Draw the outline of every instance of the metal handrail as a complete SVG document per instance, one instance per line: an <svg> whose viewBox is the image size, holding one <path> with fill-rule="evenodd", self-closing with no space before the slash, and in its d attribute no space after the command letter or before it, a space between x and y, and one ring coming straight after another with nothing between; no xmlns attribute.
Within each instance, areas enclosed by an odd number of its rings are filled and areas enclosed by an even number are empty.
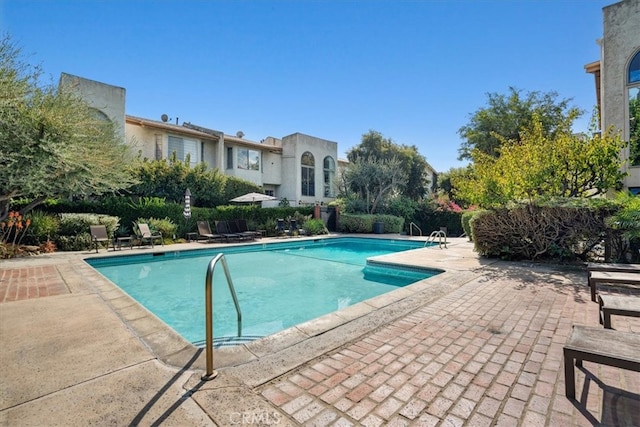
<svg viewBox="0 0 640 427"><path fill-rule="evenodd" d="M232 298L237 312L238 330L238 336L242 336L242 316L239 304L233 283L230 274L229 269L223 254L219 252L210 262L207 268L205 284L205 299L206 321L206 373L202 376L202 380L206 381L214 379L217 375L217 371L213 370L213 275L217 262L221 261Z"/></svg>
<svg viewBox="0 0 640 427"><path fill-rule="evenodd" d="M413 227L417 228L419 231L420 232L419 236L422 236L422 231L420 227L418 226L413 222L411 222L410 225L409 230L410 236L413 236Z"/></svg>
<svg viewBox="0 0 640 427"><path fill-rule="evenodd" d="M437 231L433 231L425 242L424 246L426 247L428 243L435 242L435 239L438 238L439 247L441 250L443 243L442 239L444 236L444 247L447 248L446 234L443 230L439 230Z"/></svg>

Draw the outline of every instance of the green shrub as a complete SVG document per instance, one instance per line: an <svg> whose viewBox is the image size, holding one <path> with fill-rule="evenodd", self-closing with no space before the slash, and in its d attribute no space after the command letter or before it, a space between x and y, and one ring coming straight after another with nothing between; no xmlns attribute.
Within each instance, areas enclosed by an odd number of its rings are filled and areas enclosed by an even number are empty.
<svg viewBox="0 0 640 427"><path fill-rule="evenodd" d="M380 222L384 223L384 233L399 233L402 231L404 223L404 218L392 215L383 215L377 214L379 215L374 215L374 222Z"/></svg>
<svg viewBox="0 0 640 427"><path fill-rule="evenodd" d="M75 236L84 232L88 233L90 225L105 225L108 235L112 236L118 228L120 220L118 217L108 215L98 214L74 213L62 213L60 216L60 223L59 234L65 236Z"/></svg>
<svg viewBox="0 0 640 427"><path fill-rule="evenodd" d="M474 210L472 211L467 211L462 214L461 219L461 224L464 232L470 241L473 241L473 219L482 211L478 210Z"/></svg>
<svg viewBox="0 0 640 427"><path fill-rule="evenodd" d="M309 219L302 224L302 228L306 235L315 235L328 234L328 231L325 226L323 221L320 219Z"/></svg>
<svg viewBox="0 0 640 427"><path fill-rule="evenodd" d="M52 239L55 243L58 250L65 251L78 251L91 249L94 245L88 228L92 225L105 225L108 236L113 236L119 226L119 217L101 214L81 213L63 213L59 215L59 233L56 237Z"/></svg>
<svg viewBox="0 0 640 427"><path fill-rule="evenodd" d="M138 211L146 209L155 208L163 208L167 205L166 198L162 197L140 197L136 199L130 198L127 204L132 210L136 210Z"/></svg>
<svg viewBox="0 0 640 427"><path fill-rule="evenodd" d="M175 233L177 238L185 237L187 232L196 232L196 221L209 221L212 225L215 220L229 220L241 218L247 220L248 224L255 224L256 229L263 229L270 233L275 232L275 219L292 217L298 219L301 225L308 216L313 214L314 206L262 208L258 205L221 205L215 208L191 206L191 218L185 219L183 215L184 205L180 203L166 202L164 198L158 197L143 197L105 196L96 201L86 201L72 202L65 200L50 200L42 206L43 212L52 213L77 212L95 216L88 220L76 218L65 220L65 230L59 233L65 235L73 235L79 232L88 231L88 227L93 223L103 223L94 219L107 215L119 218L119 226L107 225L109 233L124 236L137 234L133 224L140 218L167 218L176 226L176 230L171 229L167 237L172 238Z"/></svg>
<svg viewBox="0 0 640 427"><path fill-rule="evenodd" d="M340 232L353 233L373 233L373 224L376 222L382 222L384 225L384 233L397 233L401 232L404 222L404 218L391 215L378 215L356 214L341 214L339 220L338 229Z"/></svg>
<svg viewBox="0 0 640 427"><path fill-rule="evenodd" d="M141 223L145 223L149 225L150 231L153 233L161 232L164 242L171 242L176 238L177 226L168 218L159 219L155 218L138 218L135 222L135 231L138 236L139 230L137 224Z"/></svg>
<svg viewBox="0 0 640 427"><path fill-rule="evenodd" d="M640 261L640 197L627 192L622 192L617 195L615 200L619 207L618 210L606 219L606 224L614 235L618 237L617 242L614 242L618 248L620 261L625 261L636 262Z"/></svg>
<svg viewBox="0 0 640 427"><path fill-rule="evenodd" d="M413 218L416 211L419 207L419 203L405 196L396 196L385 201L383 213L400 217L407 219Z"/></svg>
<svg viewBox="0 0 640 427"><path fill-rule="evenodd" d="M534 260L538 259L571 260L579 259L587 261L592 250L603 242L607 242L612 250L612 256L618 257L617 245L610 245L616 236L606 227L605 220L616 208L611 202L600 200L582 200L549 201L537 204L524 204L483 211L474 216L472 223L472 232L476 251L481 255L509 259L521 259Z"/></svg>
<svg viewBox="0 0 640 427"><path fill-rule="evenodd" d="M416 211L414 221L419 225L422 230L424 235L429 235L434 231L439 231L441 227L447 227L447 236L457 236L461 235L463 231L461 219L462 212L446 211L433 211L428 207L424 207Z"/></svg>
<svg viewBox="0 0 640 427"><path fill-rule="evenodd" d="M60 235L56 237L54 241L56 246L58 250L63 251L81 251L88 250L94 247L93 245L92 238L89 232L83 232L76 235Z"/></svg>
<svg viewBox="0 0 640 427"><path fill-rule="evenodd" d="M272 237L276 235L276 226L277 224L276 219L270 218L269 218L265 220L264 221L261 226L258 226L258 229L261 229L266 230L266 236Z"/></svg>
<svg viewBox="0 0 640 427"><path fill-rule="evenodd" d="M372 215L358 214L344 214L343 212L340 216L338 227L339 232L352 233L371 233L373 228L374 217Z"/></svg>
<svg viewBox="0 0 640 427"><path fill-rule="evenodd" d="M30 226L28 229L28 234L25 243L27 243L38 245L50 239L53 241L58 234L60 226L60 221L58 216L52 214L48 214L41 211L33 211L28 214L28 216L31 220Z"/></svg>

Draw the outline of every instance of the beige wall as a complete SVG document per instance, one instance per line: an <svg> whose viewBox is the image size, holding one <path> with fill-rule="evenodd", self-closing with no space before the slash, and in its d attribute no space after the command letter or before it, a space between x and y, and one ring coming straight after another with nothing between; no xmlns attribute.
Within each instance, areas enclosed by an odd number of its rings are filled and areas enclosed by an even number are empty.
<svg viewBox="0 0 640 427"><path fill-rule="evenodd" d="M145 128L127 123L125 127L127 144L130 145L135 152L140 152L142 157L152 160L156 159L155 152L156 133L160 136L163 144L164 152L166 152L167 146L166 138L163 134L159 133L153 129Z"/></svg>
<svg viewBox="0 0 640 427"><path fill-rule="evenodd" d="M145 121L145 125L140 125L135 119L133 124L129 121L125 124L126 137L126 141L136 153L140 153L143 158L153 160L158 158L156 151L159 150L160 158L168 158L171 153L169 153L169 136L174 136L187 140L196 142L197 159L191 158L192 163L199 161L204 161L210 168L215 169L216 152L215 147L217 143L209 139L202 138L203 134L186 130L178 126L173 129L164 124L160 126L156 126L154 121Z"/></svg>
<svg viewBox="0 0 640 427"><path fill-rule="evenodd" d="M265 151L263 154L263 183L266 185L280 186L282 183L282 155Z"/></svg>
<svg viewBox="0 0 640 427"><path fill-rule="evenodd" d="M313 204L317 202L327 203L335 199L324 197L324 175L323 164L325 156L330 156L334 159L336 170L338 167L337 144L338 143L298 133L296 133L282 138L283 155L282 153L282 184L280 190L280 197L285 197L294 205L299 202L306 204ZM314 156L315 164L314 174L315 184L315 196L303 196L301 188L301 158L303 153L308 151Z"/></svg>
<svg viewBox="0 0 640 427"><path fill-rule="evenodd" d="M83 78L65 73L61 73L59 85L63 87L69 87L75 89L85 102L86 102L93 108L105 115L112 122L116 125L118 134L123 142L125 141L125 102L126 90L123 88Z"/></svg>
<svg viewBox="0 0 640 427"><path fill-rule="evenodd" d="M617 130L622 131L624 139L628 140L629 134L627 86L627 73L629 61L640 50L640 0L626 0L603 8L603 31L601 64L602 118L603 129L607 129L612 126ZM640 166L631 167L626 163L624 169L629 175L625 181L625 187L640 187ZM622 156L626 159L629 155L628 149Z"/></svg>

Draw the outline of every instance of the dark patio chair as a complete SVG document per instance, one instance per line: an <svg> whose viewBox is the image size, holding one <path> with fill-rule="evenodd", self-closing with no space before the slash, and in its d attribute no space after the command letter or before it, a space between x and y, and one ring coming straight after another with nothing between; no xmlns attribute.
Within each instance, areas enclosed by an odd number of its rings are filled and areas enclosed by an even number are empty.
<svg viewBox="0 0 640 427"><path fill-rule="evenodd" d="M138 228L140 232L140 239L141 243L147 242L151 242L152 249L154 246L154 241L159 240L162 246L164 246L162 234L160 232L152 233L150 229L148 224L138 223Z"/></svg>
<svg viewBox="0 0 640 427"><path fill-rule="evenodd" d="M239 219L237 220L236 221L240 232L245 233L251 233L255 238L259 238L262 237L262 233L258 231L250 230L249 230L246 219Z"/></svg>
<svg viewBox="0 0 640 427"><path fill-rule="evenodd" d="M228 226L228 221L215 221L216 228L216 232L225 238L227 242L243 240L245 238L241 235L236 233L232 233Z"/></svg>
<svg viewBox="0 0 640 427"><path fill-rule="evenodd" d="M92 239L93 244L94 242L96 253L98 253L99 243L106 242L107 244L107 251L109 248L110 241L115 251L115 247L113 241L108 235L107 231L106 226L102 225L90 225L90 232Z"/></svg>
<svg viewBox="0 0 640 427"><path fill-rule="evenodd" d="M300 233L297 223L297 220L291 218L288 231L288 235L291 236L298 236Z"/></svg>
<svg viewBox="0 0 640 427"><path fill-rule="evenodd" d="M198 233L199 238L206 238L208 243L217 240L222 240L223 236L216 234L212 233L209 222L207 221L197 221Z"/></svg>
<svg viewBox="0 0 640 427"><path fill-rule="evenodd" d="M240 235L241 236L245 239L249 240L253 240L255 239L255 235L254 233L247 230L246 231L242 231L239 226L237 220L229 220L231 221L227 221L228 228L231 233Z"/></svg>
<svg viewBox="0 0 640 427"><path fill-rule="evenodd" d="M276 230L275 228L276 234L276 236L281 236L286 235L287 231L285 229L285 223L284 219L277 219Z"/></svg>

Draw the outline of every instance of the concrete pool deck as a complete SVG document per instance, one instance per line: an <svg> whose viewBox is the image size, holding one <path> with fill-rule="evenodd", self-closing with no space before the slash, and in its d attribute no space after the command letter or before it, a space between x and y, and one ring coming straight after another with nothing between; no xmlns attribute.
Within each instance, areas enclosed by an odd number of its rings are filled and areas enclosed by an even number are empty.
<svg viewBox="0 0 640 427"><path fill-rule="evenodd" d="M640 374L587 362L577 372L577 401L565 398L561 351L573 324L598 326L598 305L590 301L585 271L579 268L481 259L473 251L473 245L465 239L451 239L447 249L425 248L384 256L378 260L446 270L442 274L240 347L216 349L213 360L219 375L213 381L200 381L205 365L204 353L189 344L82 261L91 253L60 253L0 262L0 425L222 425L347 425L640 425ZM612 325L619 330L640 332L640 319L616 316ZM191 243L153 248L153 252L216 246ZM102 252L98 256L151 252L149 248Z"/></svg>

